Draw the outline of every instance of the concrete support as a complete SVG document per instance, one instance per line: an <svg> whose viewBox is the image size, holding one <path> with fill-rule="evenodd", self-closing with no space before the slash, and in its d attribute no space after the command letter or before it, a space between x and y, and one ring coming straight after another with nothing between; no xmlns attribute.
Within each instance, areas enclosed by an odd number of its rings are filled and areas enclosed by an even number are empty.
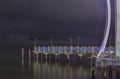
<svg viewBox="0 0 120 79"><path fill-rule="evenodd" d="M48 55L50 52L50 46L48 46Z"/></svg>
<svg viewBox="0 0 120 79"><path fill-rule="evenodd" d="M52 53L56 54L55 53L55 46L54 47L53 45L52 50L53 48Z"/></svg>
<svg viewBox="0 0 120 79"><path fill-rule="evenodd" d="M117 18L116 16L117 20L116 33L116 56L119 56L120 58L120 34L119 36L120 32L120 0L117 0L116 5L117 3Z"/></svg>
<svg viewBox="0 0 120 79"><path fill-rule="evenodd" d="M64 46L64 54L67 54L67 49L66 51L67 46Z"/></svg>
<svg viewBox="0 0 120 79"><path fill-rule="evenodd" d="M33 58L35 61L35 53L33 51Z"/></svg>
<svg viewBox="0 0 120 79"><path fill-rule="evenodd" d="M113 51L112 50L112 46L109 46L109 52Z"/></svg>
<svg viewBox="0 0 120 79"><path fill-rule="evenodd" d="M92 46L92 56L94 56L95 55L94 46Z"/></svg>
<svg viewBox="0 0 120 79"><path fill-rule="evenodd" d="M36 51L36 46L34 46L34 50Z"/></svg>
<svg viewBox="0 0 120 79"><path fill-rule="evenodd" d="M94 51L97 47L98 46L94 46ZM94 53L96 54L99 53L95 51Z"/></svg>
<svg viewBox="0 0 120 79"><path fill-rule="evenodd" d="M57 46L54 47L57 48L57 50L55 49L55 53L58 54L58 48Z"/></svg>
<svg viewBox="0 0 120 79"><path fill-rule="evenodd" d="M45 46L43 46L43 52L41 53L45 53Z"/></svg>
<svg viewBox="0 0 120 79"><path fill-rule="evenodd" d="M39 48L38 51L38 52L42 51L40 49L40 45L38 48Z"/></svg>
<svg viewBox="0 0 120 79"><path fill-rule="evenodd" d="M86 50L86 46L84 46L84 52L83 52L85 56L87 51Z"/></svg>
<svg viewBox="0 0 120 79"><path fill-rule="evenodd" d="M60 48L62 47L60 45L58 48L58 54L62 53L61 52Z"/></svg>
<svg viewBox="0 0 120 79"><path fill-rule="evenodd" d="M38 63L38 53L36 53L36 60Z"/></svg>
<svg viewBox="0 0 120 79"><path fill-rule="evenodd" d="M79 54L80 53L79 48L79 46L77 46L77 54Z"/></svg>
<svg viewBox="0 0 120 79"><path fill-rule="evenodd" d="M73 47L74 46L70 46L70 54L74 53L73 52L73 49L72 51Z"/></svg>

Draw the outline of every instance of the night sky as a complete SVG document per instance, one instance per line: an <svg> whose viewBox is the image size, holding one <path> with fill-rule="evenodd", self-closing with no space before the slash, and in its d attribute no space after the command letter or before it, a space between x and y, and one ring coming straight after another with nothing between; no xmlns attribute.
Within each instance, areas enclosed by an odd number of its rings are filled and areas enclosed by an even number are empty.
<svg viewBox="0 0 120 79"><path fill-rule="evenodd" d="M72 44L76 45L77 38L79 35L80 39L80 45L99 45L100 47L101 42L102 42L105 24L106 12L106 0L0 0L0 41L1 47L10 46L15 46L13 47L22 46L27 46L32 45L35 38L36 38L41 41L41 45L43 44L47 45L50 39L53 39L54 44L68 44L69 42L69 38L72 38L74 43ZM113 46L114 45L115 39L115 20L114 15L115 17L114 8L114 1L116 0L111 0L112 4L112 14L111 29L110 33L112 37L111 41Z"/></svg>

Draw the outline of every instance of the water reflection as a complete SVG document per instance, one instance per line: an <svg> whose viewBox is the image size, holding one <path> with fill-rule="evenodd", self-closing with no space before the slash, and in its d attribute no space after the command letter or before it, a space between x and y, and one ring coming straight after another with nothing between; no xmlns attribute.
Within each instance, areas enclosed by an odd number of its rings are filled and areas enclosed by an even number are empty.
<svg viewBox="0 0 120 79"><path fill-rule="evenodd" d="M33 79L120 79L120 76L117 74L120 74L120 69L114 68L116 69L111 70L113 71L112 73L112 77L109 76L108 71L107 69L97 69L93 67L83 66L82 65L76 66L72 66L68 64L64 64L64 65L56 63L52 64L54 63L40 62L33 62L29 63L28 61L29 66L30 64L32 65L28 67L31 67L27 69L29 69L29 71L33 72ZM25 62L23 63L22 64L23 69L25 69L24 66Z"/></svg>
<svg viewBox="0 0 120 79"><path fill-rule="evenodd" d="M36 79L40 78L49 79L47 78L54 79L89 79L89 72L87 72L91 70L87 67L83 67L81 66L77 67L71 66L67 64L68 65L61 65L56 63L54 64L48 64L47 62L43 63L34 62L33 65L34 78Z"/></svg>

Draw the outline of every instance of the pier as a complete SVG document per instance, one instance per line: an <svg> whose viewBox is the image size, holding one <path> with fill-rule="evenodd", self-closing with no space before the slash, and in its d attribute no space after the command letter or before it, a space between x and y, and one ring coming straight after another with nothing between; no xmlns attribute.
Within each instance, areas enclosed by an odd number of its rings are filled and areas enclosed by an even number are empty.
<svg viewBox="0 0 120 79"><path fill-rule="evenodd" d="M34 46L34 50L32 51L35 57L33 58L37 61L48 61L57 62L55 61L62 63L68 62L73 63L85 63L85 62L90 64L91 58L92 57L93 57L97 55L100 48L101 47L91 46L93 47L87 46L80 46L82 47L78 46L45 46L47 47L43 46ZM105 51L107 52L103 55L109 56L109 54L111 55L110 51L111 52L112 51L113 53L112 54L114 57L115 51L115 47L109 46L111 47L106 47Z"/></svg>
<svg viewBox="0 0 120 79"><path fill-rule="evenodd" d="M96 67L99 68L107 68L109 66L116 67L120 67L120 59L118 58L98 58L100 59L96 59Z"/></svg>

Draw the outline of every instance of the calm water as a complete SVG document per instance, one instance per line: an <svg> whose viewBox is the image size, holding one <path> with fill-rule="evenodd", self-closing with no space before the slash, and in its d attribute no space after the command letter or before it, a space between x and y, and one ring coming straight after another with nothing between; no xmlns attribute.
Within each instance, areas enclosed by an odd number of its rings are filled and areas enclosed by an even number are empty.
<svg viewBox="0 0 120 79"><path fill-rule="evenodd" d="M120 74L119 69L113 73L114 77L115 78L108 78L108 74L105 72L108 70L104 69L96 69L92 68L95 70L93 75L95 76L91 77L92 73L91 74L92 67L88 66L79 65L75 66L77 65L71 65L67 64L63 65L58 63L54 63L40 62L29 61L27 58L23 61L22 62L21 56L21 52L19 51L5 51L3 52L2 50L0 58L0 79L120 79Z"/></svg>

